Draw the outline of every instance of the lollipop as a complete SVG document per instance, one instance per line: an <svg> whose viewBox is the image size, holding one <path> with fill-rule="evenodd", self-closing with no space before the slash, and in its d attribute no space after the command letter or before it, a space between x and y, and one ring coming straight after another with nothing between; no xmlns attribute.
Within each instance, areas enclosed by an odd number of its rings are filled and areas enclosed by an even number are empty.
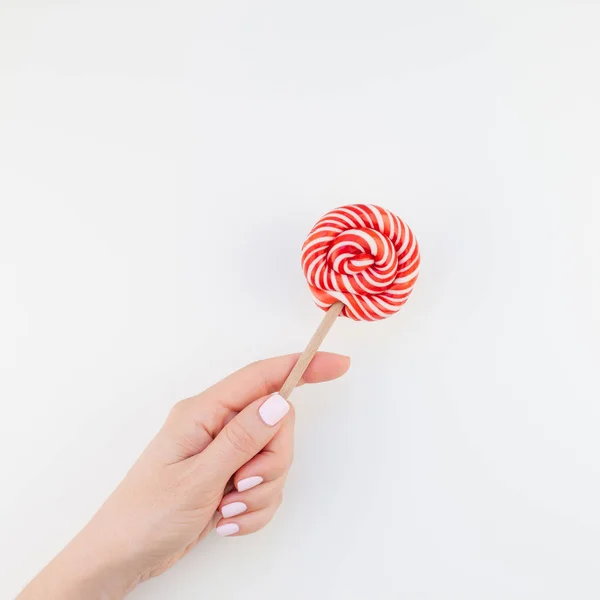
<svg viewBox="0 0 600 600"><path fill-rule="evenodd" d="M418 243L410 228L398 217L386 209L373 205L355 204L340 207L324 215L315 225L309 234L302 248L302 267L310 289L318 306L327 312L321 323L281 389L280 394L287 399L297 384L335 320L339 315L361 321L371 321L383 319L396 313L407 300L417 280L420 261Z"/></svg>

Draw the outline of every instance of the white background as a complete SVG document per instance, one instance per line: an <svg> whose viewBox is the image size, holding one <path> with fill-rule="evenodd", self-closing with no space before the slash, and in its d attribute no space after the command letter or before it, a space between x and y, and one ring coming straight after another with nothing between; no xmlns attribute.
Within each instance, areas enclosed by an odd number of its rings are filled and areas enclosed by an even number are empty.
<svg viewBox="0 0 600 600"><path fill-rule="evenodd" d="M6 0L0 5L0 449L3 491L0 497L0 597L11 597L78 531L112 490L178 399L192 395L250 360L301 349L323 314L314 307L299 266L300 246L313 223L331 207L357 201L382 204L408 220L422 247L422 274L412 298L397 317L378 323L338 322L323 347L352 355L352 371L341 381L298 391L297 457L281 511L267 530L244 539L209 539L170 572L138 588L131 599L191 598L476 600L597 598L600 593L600 386L598 382L600 215L600 4L592 1L262 1L62 2Z"/></svg>

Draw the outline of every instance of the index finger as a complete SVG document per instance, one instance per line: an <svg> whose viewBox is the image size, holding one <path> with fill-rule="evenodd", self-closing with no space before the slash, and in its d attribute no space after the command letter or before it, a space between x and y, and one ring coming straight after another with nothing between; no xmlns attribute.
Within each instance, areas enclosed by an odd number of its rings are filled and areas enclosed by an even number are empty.
<svg viewBox="0 0 600 600"><path fill-rule="evenodd" d="M202 397L202 403L208 403L222 407L227 411L238 412L250 403L260 397L268 395L279 390L300 356L301 355L297 353L258 361L250 364L237 371L209 388L196 399ZM349 357L338 354L326 352L318 352L306 370L300 384L325 382L335 379L343 375L348 369L350 365Z"/></svg>

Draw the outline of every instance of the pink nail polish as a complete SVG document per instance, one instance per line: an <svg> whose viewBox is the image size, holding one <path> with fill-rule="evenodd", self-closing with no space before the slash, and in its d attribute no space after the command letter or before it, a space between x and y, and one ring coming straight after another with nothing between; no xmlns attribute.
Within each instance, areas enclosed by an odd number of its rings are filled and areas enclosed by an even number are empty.
<svg viewBox="0 0 600 600"><path fill-rule="evenodd" d="M259 407L259 414L264 423L272 427L276 424L286 415L290 408L289 404L283 397L278 394L273 394Z"/></svg>
<svg viewBox="0 0 600 600"><path fill-rule="evenodd" d="M234 523L227 523L216 528L217 534L224 537L232 535L239 532L239 526Z"/></svg>
<svg viewBox="0 0 600 600"><path fill-rule="evenodd" d="M239 492L245 491L257 486L263 482L263 478L259 476L253 476L243 479L238 482L236 487Z"/></svg>
<svg viewBox="0 0 600 600"><path fill-rule="evenodd" d="M244 513L248 508L246 504L242 502L233 502L223 506L220 511L223 518L228 518Z"/></svg>

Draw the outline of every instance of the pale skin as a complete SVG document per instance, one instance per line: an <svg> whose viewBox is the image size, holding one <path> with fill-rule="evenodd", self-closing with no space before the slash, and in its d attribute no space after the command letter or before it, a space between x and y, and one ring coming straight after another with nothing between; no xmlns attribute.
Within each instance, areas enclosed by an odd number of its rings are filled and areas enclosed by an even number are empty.
<svg viewBox="0 0 600 600"><path fill-rule="evenodd" d="M141 582L166 571L216 527L219 534L231 537L253 533L267 525L281 504L284 485L293 458L294 410L283 398L275 395L300 355L289 355L256 362L234 373L200 394L176 404L161 429L144 451L121 483L88 524L67 546L22 592L17 600L120 600ZM327 353L318 353L305 372L301 383L316 383L335 379L347 371L350 363L348 357Z"/></svg>

